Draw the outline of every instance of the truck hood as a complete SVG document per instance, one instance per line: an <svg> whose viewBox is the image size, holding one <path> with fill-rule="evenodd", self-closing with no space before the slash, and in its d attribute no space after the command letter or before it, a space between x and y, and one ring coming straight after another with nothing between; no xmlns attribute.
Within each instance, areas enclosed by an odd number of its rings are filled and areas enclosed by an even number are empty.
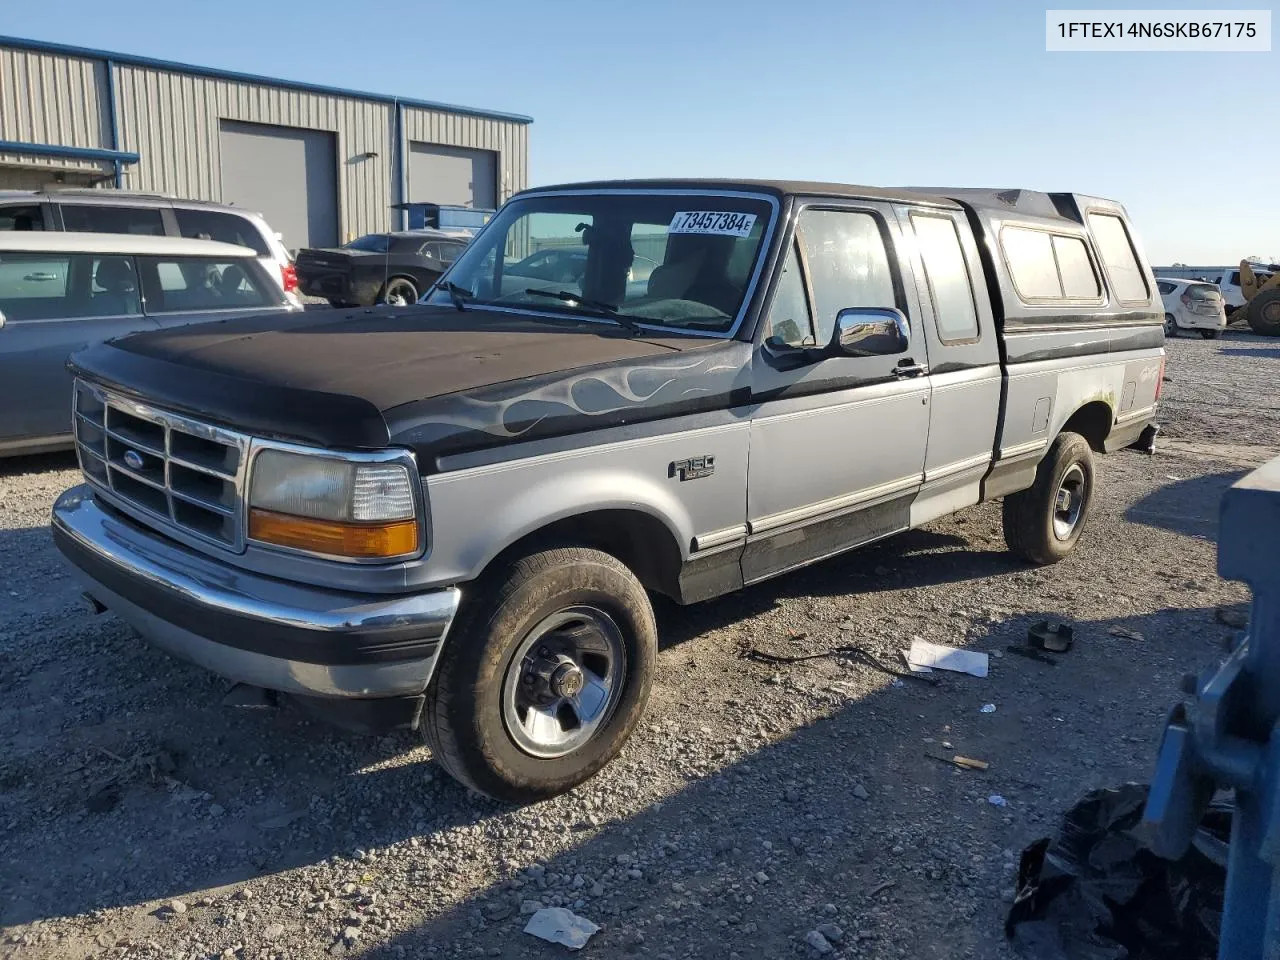
<svg viewBox="0 0 1280 960"><path fill-rule="evenodd" d="M298 314L244 317L138 334L91 347L72 357L72 370L152 402L249 432L332 446L372 447L403 442L428 455L576 429L582 417L602 426L616 419L637 419L642 408L654 416L673 399L675 380L691 378L680 394L705 400L709 389L722 405L751 351L747 344L687 337L633 337L612 325L511 315L476 307L465 310L421 305L404 308L306 311ZM725 363L724 350L741 355ZM710 374L716 383L698 383Z"/></svg>

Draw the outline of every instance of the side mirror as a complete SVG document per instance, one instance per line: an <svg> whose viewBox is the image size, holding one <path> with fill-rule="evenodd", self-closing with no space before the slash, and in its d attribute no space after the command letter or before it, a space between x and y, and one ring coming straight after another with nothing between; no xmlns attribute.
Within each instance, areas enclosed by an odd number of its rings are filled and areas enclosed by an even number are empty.
<svg viewBox="0 0 1280 960"><path fill-rule="evenodd" d="M849 308L840 311L837 315L831 348L831 354L853 357L887 356L906 352L909 346L909 326L902 312L893 308Z"/></svg>
<svg viewBox="0 0 1280 960"><path fill-rule="evenodd" d="M4 313L0 310L0 331L5 327L6 319Z"/></svg>

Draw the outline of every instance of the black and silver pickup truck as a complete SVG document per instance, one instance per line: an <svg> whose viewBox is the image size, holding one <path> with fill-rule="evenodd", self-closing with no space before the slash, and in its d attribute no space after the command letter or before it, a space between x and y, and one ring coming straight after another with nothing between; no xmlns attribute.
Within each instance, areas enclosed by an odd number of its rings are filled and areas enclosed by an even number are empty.
<svg viewBox="0 0 1280 960"><path fill-rule="evenodd" d="M1161 297L1122 206L1096 197L1017 190L901 190L815 183L721 180L598 182L526 191L508 200L420 305L241 319L126 337L74 355L76 436L84 483L62 494L53 511L53 537L94 598L158 645L230 679L295 695L348 723L409 725L422 731L442 765L475 790L525 802L568 790L608 764L637 725L648 695L658 646L650 592L690 603L723 594L993 498L1001 498L1008 546L1033 563L1055 563L1078 545L1094 496L1094 458L1150 435L1164 364ZM530 277L507 267L552 247L585 251L585 268L568 278Z"/></svg>

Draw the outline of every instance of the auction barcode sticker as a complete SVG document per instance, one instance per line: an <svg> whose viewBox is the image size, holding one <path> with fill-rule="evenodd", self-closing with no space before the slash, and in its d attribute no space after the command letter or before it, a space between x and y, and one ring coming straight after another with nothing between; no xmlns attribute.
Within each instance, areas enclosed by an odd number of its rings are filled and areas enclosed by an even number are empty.
<svg viewBox="0 0 1280 960"><path fill-rule="evenodd" d="M756 221L756 214L717 211L680 211L675 214L668 229L669 234L705 234L747 237Z"/></svg>
<svg viewBox="0 0 1280 960"><path fill-rule="evenodd" d="M1271 52L1271 10L1047 10L1046 15L1046 51L1064 52Z"/></svg>

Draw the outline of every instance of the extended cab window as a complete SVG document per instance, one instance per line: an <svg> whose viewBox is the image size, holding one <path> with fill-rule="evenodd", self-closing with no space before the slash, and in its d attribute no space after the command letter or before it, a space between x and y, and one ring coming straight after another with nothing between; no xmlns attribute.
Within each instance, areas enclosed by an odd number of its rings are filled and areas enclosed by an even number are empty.
<svg viewBox="0 0 1280 960"><path fill-rule="evenodd" d="M93 256L84 254L0 253L0 310L8 321L56 320L138 314L140 310L139 290L132 258L117 256Z"/></svg>
<svg viewBox="0 0 1280 960"><path fill-rule="evenodd" d="M140 266L147 295L147 312L151 314L195 311L209 311L261 307L275 304L280 299L271 295L262 279L254 269L256 262L247 258L241 262L193 257L178 258L142 257Z"/></svg>
<svg viewBox="0 0 1280 960"><path fill-rule="evenodd" d="M955 222L949 217L913 213L911 216L932 300L939 337L945 344L977 339L979 334L976 310L971 283Z"/></svg>
<svg viewBox="0 0 1280 960"><path fill-rule="evenodd" d="M829 343L833 335L836 316L843 309L858 307L897 307L895 289L886 249L877 219L871 214L853 211L807 210L800 215L796 234L803 248L813 299L815 337L818 345Z"/></svg>
<svg viewBox="0 0 1280 960"><path fill-rule="evenodd" d="M1103 264L1113 290L1118 300L1130 302L1146 302L1149 298L1149 290L1127 230L1123 222L1118 216L1108 214L1088 213L1088 220Z"/></svg>
<svg viewBox="0 0 1280 960"><path fill-rule="evenodd" d="M136 207L121 207L93 204L64 204L61 208L65 230L75 232L112 233L163 236L165 232L160 210L156 208Z"/></svg>

